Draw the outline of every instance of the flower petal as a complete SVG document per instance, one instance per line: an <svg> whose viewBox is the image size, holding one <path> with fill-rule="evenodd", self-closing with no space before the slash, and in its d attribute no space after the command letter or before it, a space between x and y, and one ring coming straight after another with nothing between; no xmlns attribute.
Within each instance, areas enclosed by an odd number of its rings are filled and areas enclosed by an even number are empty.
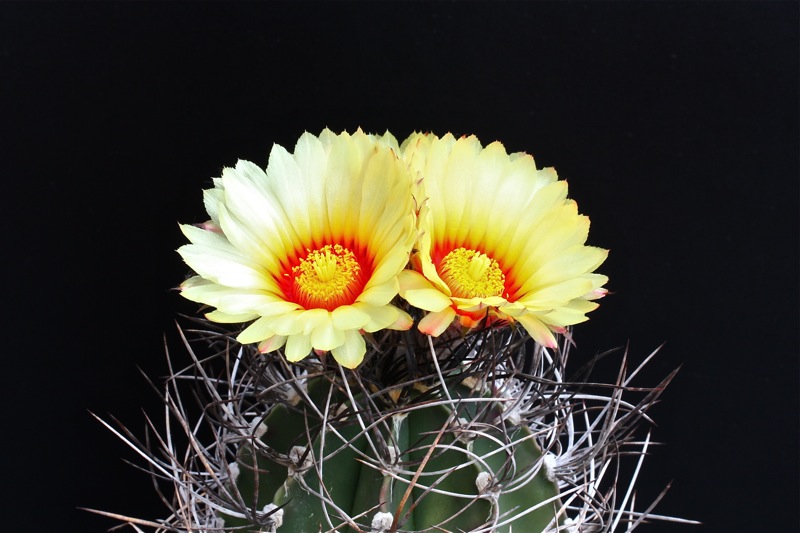
<svg viewBox="0 0 800 533"><path fill-rule="evenodd" d="M345 332L345 342L331 351L334 358L343 367L352 369L357 367L361 362L366 352L366 344L361 334L353 330L349 330Z"/></svg>
<svg viewBox="0 0 800 533"><path fill-rule="evenodd" d="M449 297L433 287L433 285L420 274L409 270L405 270L399 275L400 285L400 295L412 305L418 308L430 311L441 311L452 304Z"/></svg>
<svg viewBox="0 0 800 533"><path fill-rule="evenodd" d="M379 285L373 285L366 287L356 300L368 303L374 305L386 305L399 293L399 285L396 278Z"/></svg>
<svg viewBox="0 0 800 533"><path fill-rule="evenodd" d="M359 329L365 326L370 320L370 314L364 310L359 309L358 303L350 306L343 306L336 309L332 312L332 325L341 330Z"/></svg>
<svg viewBox="0 0 800 533"><path fill-rule="evenodd" d="M541 321L534 315L530 313L516 317L516 320L520 323L536 342L546 347L553 349L557 349L557 342L551 330Z"/></svg>
<svg viewBox="0 0 800 533"><path fill-rule="evenodd" d="M301 311L297 314L290 315L295 323L295 327L299 328L303 335L307 335L319 327L332 322L331 319L330 312L324 309L311 309ZM280 330L276 330L277 333L282 334ZM293 330L294 328L290 326L289 329Z"/></svg>
<svg viewBox="0 0 800 533"><path fill-rule="evenodd" d="M178 251L188 265L201 276L218 284L234 288L270 290L274 288L274 284L262 270L247 259L236 253L213 247L192 244L180 247Z"/></svg>
<svg viewBox="0 0 800 533"><path fill-rule="evenodd" d="M225 189L225 206L238 220L247 222L253 234L264 236L272 252L277 255L286 251L302 249L302 243L279 201L270 190L265 172L250 162L239 160L235 169L225 168L222 177Z"/></svg>
<svg viewBox="0 0 800 533"><path fill-rule="evenodd" d="M205 317L209 320L220 323L241 323L256 319L259 315L250 313L240 314L231 314L216 310L205 314Z"/></svg>
<svg viewBox="0 0 800 533"><path fill-rule="evenodd" d="M428 313L418 324L418 329L423 333L437 337L443 333L452 323L456 316L456 312L450 307L440 311Z"/></svg>
<svg viewBox="0 0 800 533"><path fill-rule="evenodd" d="M302 334L288 335L284 351L287 360L291 362L296 362L301 360L308 356L312 349L311 336Z"/></svg>
<svg viewBox="0 0 800 533"><path fill-rule="evenodd" d="M261 317L244 329L237 337L237 341L244 344L259 342L274 335L275 333L270 325L270 317Z"/></svg>
<svg viewBox="0 0 800 533"><path fill-rule="evenodd" d="M313 329L311 333L311 344L314 349L328 351L340 346L345 342L346 336L344 331L335 327L332 318L324 321Z"/></svg>
<svg viewBox="0 0 800 533"><path fill-rule="evenodd" d="M363 331L374 332L388 327L395 323L398 319L399 309L391 305L379 306L375 306L362 302L358 302L352 306L369 316L369 321L362 326Z"/></svg>
<svg viewBox="0 0 800 533"><path fill-rule="evenodd" d="M400 310L398 316L394 323L393 323L385 327L388 329L403 331L409 330L413 325L413 319L407 312Z"/></svg>
<svg viewBox="0 0 800 533"><path fill-rule="evenodd" d="M270 353L284 346L286 342L287 338L286 336L274 335L271 337L266 339L259 343L258 347L259 353Z"/></svg>

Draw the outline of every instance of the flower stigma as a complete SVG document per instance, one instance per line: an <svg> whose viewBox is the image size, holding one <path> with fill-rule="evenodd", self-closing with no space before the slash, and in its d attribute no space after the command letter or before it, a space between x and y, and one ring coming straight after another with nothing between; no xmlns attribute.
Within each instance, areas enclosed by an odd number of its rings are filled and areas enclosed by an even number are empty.
<svg viewBox="0 0 800 533"><path fill-rule="evenodd" d="M442 260L439 266L439 273L442 279L452 291L453 296L460 298L488 297L501 295L505 285L505 276L496 261L485 254L474 250L469 250L462 247L451 251Z"/></svg>
<svg viewBox="0 0 800 533"><path fill-rule="evenodd" d="M307 309L316 308L322 308L331 311L342 305L352 304L362 288L362 269L354 253L339 244L325 246L309 252L306 258L302 259L298 265L292 268L294 292L298 303Z"/></svg>

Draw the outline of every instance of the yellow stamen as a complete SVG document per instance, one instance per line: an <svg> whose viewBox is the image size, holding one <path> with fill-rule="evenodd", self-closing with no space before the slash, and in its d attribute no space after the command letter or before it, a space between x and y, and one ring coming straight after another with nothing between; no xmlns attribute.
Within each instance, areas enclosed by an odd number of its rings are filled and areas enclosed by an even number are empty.
<svg viewBox="0 0 800 533"><path fill-rule="evenodd" d="M439 266L439 273L442 279L448 285L454 297L467 298L496 296L502 294L504 287L505 277L498 264L495 260L480 252L463 248L457 248L446 255L442 260Z"/></svg>
<svg viewBox="0 0 800 533"><path fill-rule="evenodd" d="M306 258L301 260L299 264L291 269L294 276L294 288L298 301L305 309L316 308L322 308L332 311L339 306L353 303L361 288L361 268L354 254L348 249L337 244L328 245L313 251L309 250Z"/></svg>

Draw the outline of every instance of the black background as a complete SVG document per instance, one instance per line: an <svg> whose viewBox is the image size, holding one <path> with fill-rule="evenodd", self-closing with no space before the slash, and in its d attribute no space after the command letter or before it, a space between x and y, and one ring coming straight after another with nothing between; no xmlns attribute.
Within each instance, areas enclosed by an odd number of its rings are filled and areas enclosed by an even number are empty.
<svg viewBox="0 0 800 533"><path fill-rule="evenodd" d="M272 142L291 148L302 131L356 129L394 132L401 140L414 130L476 134L485 143L499 138L509 150L531 152L541 166L555 166L584 212L592 217L591 243L612 250L603 268L613 292L576 332L576 362L628 341L634 363L666 340L666 346L639 382L649 386L679 364L683 369L654 412L658 447L644 466L639 506L675 480L658 512L704 521L704 526L651 525L642 531L798 531L798 2L615 3L331 3L327 4L85 3L0 4L0 109L3 257L3 429L3 531L104 531L115 522L77 510L80 505L155 519L164 514L147 477L122 462L137 457L87 413L114 414L137 431L145 427L141 408L159 417L157 401L136 368L158 377L165 372L162 335L176 348L175 314L194 311L172 290L188 271L174 250L183 243L176 223L204 220L200 189L239 157L265 166Z"/></svg>

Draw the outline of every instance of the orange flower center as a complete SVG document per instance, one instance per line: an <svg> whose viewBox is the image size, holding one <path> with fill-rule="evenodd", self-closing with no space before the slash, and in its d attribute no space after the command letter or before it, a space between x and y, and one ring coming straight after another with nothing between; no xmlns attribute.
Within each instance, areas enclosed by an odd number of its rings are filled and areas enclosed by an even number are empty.
<svg viewBox="0 0 800 533"><path fill-rule="evenodd" d="M496 261L485 254L474 250L462 248L453 249L441 260L438 270L440 276L450 289L454 297L466 298L498 296L503 292L505 284L505 276Z"/></svg>
<svg viewBox="0 0 800 533"><path fill-rule="evenodd" d="M339 244L327 245L313 251L309 250L307 256L291 269L293 279L292 286L295 301L306 309L321 308L331 311L340 306L352 304L361 292L364 285L364 278L361 267L354 253Z"/></svg>

